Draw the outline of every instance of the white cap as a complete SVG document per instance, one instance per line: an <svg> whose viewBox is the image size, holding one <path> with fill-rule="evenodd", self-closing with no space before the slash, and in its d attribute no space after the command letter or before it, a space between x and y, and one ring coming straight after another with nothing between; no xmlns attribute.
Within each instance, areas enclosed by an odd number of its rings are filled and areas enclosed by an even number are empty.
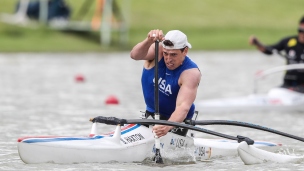
<svg viewBox="0 0 304 171"><path fill-rule="evenodd" d="M187 40L187 36L182 32L178 30L172 30L168 32L165 36L165 40L169 40L175 45L173 46L165 46L162 42L162 46L167 49L181 49L186 47L186 45L189 49L190 48L192 47L190 43Z"/></svg>

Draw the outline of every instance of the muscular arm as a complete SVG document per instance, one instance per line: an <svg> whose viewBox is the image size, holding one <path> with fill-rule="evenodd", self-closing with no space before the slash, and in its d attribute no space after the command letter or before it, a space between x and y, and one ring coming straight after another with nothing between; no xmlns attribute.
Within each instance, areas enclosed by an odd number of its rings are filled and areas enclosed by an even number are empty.
<svg viewBox="0 0 304 171"><path fill-rule="evenodd" d="M155 56L155 47L154 43L156 40L160 40L160 41L164 39L162 30L158 30L158 29L156 30L151 30L148 34L146 38L141 42L134 46L130 53L131 58L135 60L146 60L152 62ZM162 46L159 46L159 54L163 53L162 52Z"/></svg>
<svg viewBox="0 0 304 171"><path fill-rule="evenodd" d="M137 60L153 60L155 56L155 52L154 41L153 39L148 37L148 38L139 43L135 46L133 48L131 51L130 55L132 59Z"/></svg>
<svg viewBox="0 0 304 171"><path fill-rule="evenodd" d="M175 111L173 112L171 116L168 120L170 121L177 122L183 122L186 117L188 112L196 97L199 82L200 82L201 75L200 71L196 68L195 68L184 71L183 73L182 73L179 80L180 88L177 98ZM168 131L175 127L171 126L159 125L157 125L153 127L153 129L154 133L159 137L166 135Z"/></svg>
<svg viewBox="0 0 304 171"><path fill-rule="evenodd" d="M191 106L195 100L199 83L200 81L201 75L200 71L196 68L195 68L184 71L181 75L179 81L180 85L180 89L177 98L176 104L176 108L175 110L169 119L169 121L180 122L182 122L186 117L189 110Z"/></svg>

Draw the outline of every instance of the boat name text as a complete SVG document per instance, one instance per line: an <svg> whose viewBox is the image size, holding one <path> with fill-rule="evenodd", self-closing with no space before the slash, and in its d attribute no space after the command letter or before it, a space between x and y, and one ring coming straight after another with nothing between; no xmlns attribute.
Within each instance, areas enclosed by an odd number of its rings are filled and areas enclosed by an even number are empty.
<svg viewBox="0 0 304 171"><path fill-rule="evenodd" d="M143 136L139 133L135 134L134 134L130 136L124 137L124 141L125 140L129 143L135 142L138 141L145 139L144 136Z"/></svg>

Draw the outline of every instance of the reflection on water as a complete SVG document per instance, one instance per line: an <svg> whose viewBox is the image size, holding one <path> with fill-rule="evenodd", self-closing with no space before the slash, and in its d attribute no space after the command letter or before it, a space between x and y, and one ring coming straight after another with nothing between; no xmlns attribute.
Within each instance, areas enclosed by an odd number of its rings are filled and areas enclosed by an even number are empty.
<svg viewBox="0 0 304 171"><path fill-rule="evenodd" d="M141 91L140 78L143 62L130 60L128 51L124 53L98 54L91 53L85 54L32 54L28 53L12 54L0 54L0 113L1 117L0 124L0 170L78 170L90 168L90 170L156 170L174 170L179 169L200 170L204 169L211 170L272 170L278 167L282 169L303 170L303 163L297 164L281 164L269 163L253 166L245 166L237 156L228 158L219 158L210 162L198 162L194 164L174 164L163 167L146 165L142 163L131 163L120 164L102 163L65 165L51 164L25 164L20 160L17 150L17 139L22 136L35 135L88 135L91 127L90 118L100 115L105 116L114 116L124 118L139 118L145 107ZM223 97L242 96L252 93L253 89L253 74L259 70L266 69L275 66L284 65L284 60L279 57L266 57L258 52L243 51L235 52L205 52L190 52L189 56L199 65L202 73L202 80L198 92L197 100ZM197 119L229 119L254 123L300 136L304 136L302 129L303 113L281 113L269 112L267 113L234 113L216 114L200 113ZM264 140L285 143L281 150L294 150L296 154L304 154L302 142L276 135L246 128L227 126L207 126L205 128L232 135L244 135L256 140ZM269 88L281 84L282 72L259 82L259 92L266 92ZM115 95L119 100L119 105L105 105L105 99L111 95ZM78 74L82 74L85 78L85 82L77 82L74 77ZM114 129L110 126L100 125L101 132ZM215 138L209 135L197 134L197 136Z"/></svg>

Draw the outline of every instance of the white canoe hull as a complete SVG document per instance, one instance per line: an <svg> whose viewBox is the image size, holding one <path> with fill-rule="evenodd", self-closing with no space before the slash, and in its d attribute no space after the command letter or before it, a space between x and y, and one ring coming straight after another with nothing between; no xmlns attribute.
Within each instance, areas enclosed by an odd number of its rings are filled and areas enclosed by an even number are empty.
<svg viewBox="0 0 304 171"><path fill-rule="evenodd" d="M286 163L293 163L303 161L304 157L302 156L294 156L281 154L269 152L264 150L259 149L253 146L249 145L248 146L246 142L241 142L238 147L237 150L240 157L243 162L247 165L258 164L267 162Z"/></svg>
<svg viewBox="0 0 304 171"><path fill-rule="evenodd" d="M154 144L155 141L151 129L137 124L130 124L121 128L117 126L115 133L111 133L104 135L91 135L88 137L43 137L21 138L18 141L18 150L20 158L26 163L81 163L104 162L109 162L113 161L118 162L141 162L150 157L153 157L155 149ZM180 159L190 161L205 160L221 156L228 156L237 155L238 142L231 140L215 140L199 138L185 137L170 133L167 134L167 135L161 138L160 143L162 157L168 159L176 161ZM280 146L280 144L256 141L256 147L275 147Z"/></svg>
<svg viewBox="0 0 304 171"><path fill-rule="evenodd" d="M266 95L260 95L254 94L244 97L227 98L221 99L203 100L196 103L196 108L201 112L233 112L256 111L304 111L304 94L296 92L283 88L274 88Z"/></svg>
<svg viewBox="0 0 304 171"><path fill-rule="evenodd" d="M91 137L57 137L35 138L25 139L18 143L18 151L21 159L26 163L66 163L99 162L107 162L111 161L124 162L134 162L141 161L146 158L153 148L154 142L153 136L148 137L144 135L150 134L150 130L141 128L139 125L129 125L122 130L122 137L117 137L106 135L91 135ZM141 132L138 134L130 132L126 132L131 129L136 129ZM122 140L119 138L127 138L126 140Z"/></svg>

